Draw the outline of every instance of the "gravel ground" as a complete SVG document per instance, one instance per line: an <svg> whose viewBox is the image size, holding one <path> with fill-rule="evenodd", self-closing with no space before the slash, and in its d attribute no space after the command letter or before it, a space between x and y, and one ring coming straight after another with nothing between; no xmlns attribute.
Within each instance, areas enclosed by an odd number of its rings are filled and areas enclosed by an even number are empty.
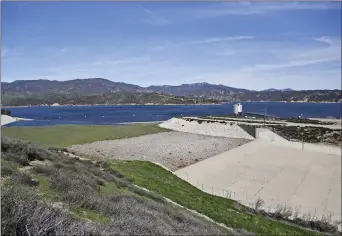
<svg viewBox="0 0 342 236"><path fill-rule="evenodd" d="M90 144L78 145L71 146L69 149L83 154L96 156L104 159L109 158L128 160L146 160L159 163L164 166L173 171L229 150L251 141L246 139L229 138L225 137L216 137L204 135L171 131L173 132L166 132L125 139L104 141L95 142Z"/></svg>
<svg viewBox="0 0 342 236"><path fill-rule="evenodd" d="M192 133L206 135L221 137L225 137L243 139L247 139L254 140L254 137L251 136L240 127L232 122L228 122L220 121L224 123L215 122L215 121L211 122L203 121L204 122L198 121L187 121L183 119L177 118L173 118L167 121L166 121L159 125L160 127L177 131Z"/></svg>

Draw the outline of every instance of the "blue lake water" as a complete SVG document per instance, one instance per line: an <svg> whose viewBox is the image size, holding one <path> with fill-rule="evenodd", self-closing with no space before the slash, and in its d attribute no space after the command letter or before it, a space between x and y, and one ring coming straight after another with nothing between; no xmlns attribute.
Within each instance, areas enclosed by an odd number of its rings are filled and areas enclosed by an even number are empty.
<svg viewBox="0 0 342 236"><path fill-rule="evenodd" d="M191 116L218 115L233 114L233 102L220 105L129 105L97 106L43 107L33 107L9 108L12 112L12 116L26 118L35 119L31 121L14 122L6 126L43 126L69 124L88 125L104 125L133 122L164 121L176 116ZM320 103L290 103L268 102L242 102L244 112L264 113L264 109L267 108L267 114L282 117L296 117L302 114L305 117L312 117L321 118L332 117L341 118L341 103L330 103L326 104Z"/></svg>

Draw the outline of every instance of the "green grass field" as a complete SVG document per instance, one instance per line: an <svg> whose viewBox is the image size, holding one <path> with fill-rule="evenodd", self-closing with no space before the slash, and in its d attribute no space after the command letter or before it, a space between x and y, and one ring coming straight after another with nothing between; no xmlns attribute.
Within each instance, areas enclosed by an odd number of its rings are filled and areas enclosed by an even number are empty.
<svg viewBox="0 0 342 236"><path fill-rule="evenodd" d="M97 141L110 140L133 137L150 134L169 131L166 129L161 128L154 124L134 124L132 125L104 126L84 126L76 125L72 126L67 125L43 127L11 127L1 128L2 136L7 136L12 138L35 143L47 147L65 147L77 144L83 144Z"/></svg>
<svg viewBox="0 0 342 236"><path fill-rule="evenodd" d="M161 167L150 162L138 161L115 161L111 167L134 181L138 185L164 196L183 206L208 216L217 222L222 223L235 229L242 229L262 235L316 235L318 234L295 226L293 226L259 216L247 213L244 207L235 201L205 193Z"/></svg>

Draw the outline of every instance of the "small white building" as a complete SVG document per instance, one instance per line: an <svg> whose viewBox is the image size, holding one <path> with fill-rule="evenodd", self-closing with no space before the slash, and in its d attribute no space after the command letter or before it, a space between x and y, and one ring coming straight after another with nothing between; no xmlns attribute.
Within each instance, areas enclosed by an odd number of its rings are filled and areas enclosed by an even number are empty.
<svg viewBox="0 0 342 236"><path fill-rule="evenodd" d="M242 108L242 104L240 103L236 103L238 104L234 104L234 114L237 115L242 115L242 110L243 112Z"/></svg>

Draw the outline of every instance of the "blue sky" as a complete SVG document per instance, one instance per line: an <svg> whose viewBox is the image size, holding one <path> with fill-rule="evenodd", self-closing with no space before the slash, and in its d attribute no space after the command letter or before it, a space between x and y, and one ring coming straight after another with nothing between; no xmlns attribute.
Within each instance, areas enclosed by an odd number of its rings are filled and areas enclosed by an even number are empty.
<svg viewBox="0 0 342 236"><path fill-rule="evenodd" d="M2 2L2 40L1 57L2 61L1 76L2 81L26 80L33 79L66 80L81 78L101 77L116 81L137 84L142 86L167 84L172 85L187 83L206 82L250 89L280 88L307 89L323 88L328 89L341 88L341 3L334 2L184 2Z"/></svg>

